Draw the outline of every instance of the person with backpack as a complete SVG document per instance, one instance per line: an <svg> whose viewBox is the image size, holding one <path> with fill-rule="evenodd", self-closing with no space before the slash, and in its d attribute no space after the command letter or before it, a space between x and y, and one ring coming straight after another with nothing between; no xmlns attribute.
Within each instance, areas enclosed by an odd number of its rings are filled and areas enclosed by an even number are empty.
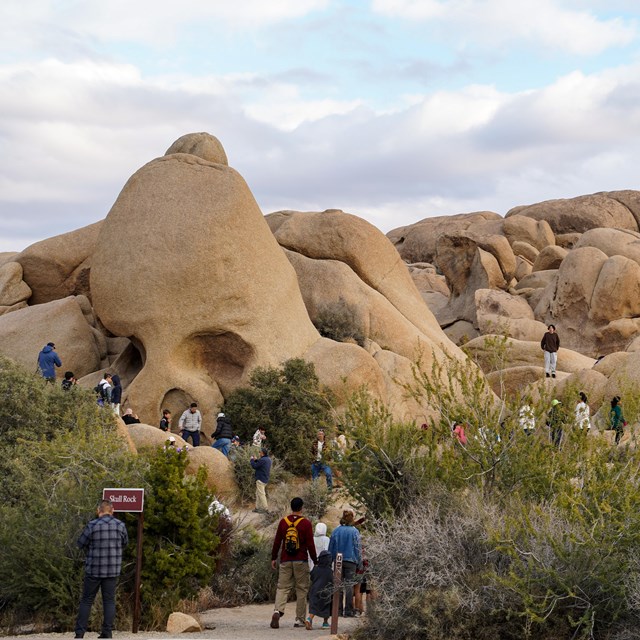
<svg viewBox="0 0 640 640"><path fill-rule="evenodd" d="M112 377L110 373L105 373L103 377L98 384L94 389L98 396L98 404L101 406L109 405L111 403Z"/></svg>
<svg viewBox="0 0 640 640"><path fill-rule="evenodd" d="M39 354L37 363L38 371L47 382L54 382L56 377L55 367L61 367L62 363L58 355L55 350L55 344L52 342L48 342L43 348Z"/></svg>
<svg viewBox="0 0 640 640"><path fill-rule="evenodd" d="M342 568L342 583L345 589L340 591L339 610L339 616L354 617L354 585L356 581L356 570L362 567L362 549L360 533L355 525L353 511L348 509L343 511L343 515L340 521L340 525L332 532L329 545L329 550L335 562L337 554L341 553L343 557Z"/></svg>
<svg viewBox="0 0 640 640"><path fill-rule="evenodd" d="M309 590L310 576L308 561L308 556L317 564L317 557L313 537L312 523L301 515L304 503L300 497L296 497L291 500L291 513L280 520L273 544L271 558L272 569L276 571L278 555L280 554L280 562L278 572L278 579L274 610L269 627L279 629L279 620L283 617L289 594L294 588L296 592L296 614L294 627L305 627L305 622L307 607L307 595Z"/></svg>

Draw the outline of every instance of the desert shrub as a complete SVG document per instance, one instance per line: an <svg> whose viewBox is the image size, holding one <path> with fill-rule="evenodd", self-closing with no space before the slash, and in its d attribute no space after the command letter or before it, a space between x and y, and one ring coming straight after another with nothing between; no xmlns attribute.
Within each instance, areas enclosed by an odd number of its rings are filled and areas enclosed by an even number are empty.
<svg viewBox="0 0 640 640"><path fill-rule="evenodd" d="M251 527L245 527L233 538L231 546L231 557L223 566L220 572L216 573L212 582L212 590L215 595L217 606L233 606L252 603L268 602L274 599L277 583L277 573L271 569L271 552L273 540L271 536L263 536Z"/></svg>
<svg viewBox="0 0 640 640"><path fill-rule="evenodd" d="M314 320L314 324L319 333L324 337L340 342L353 342L364 347L365 337L362 325L362 311L355 306L350 304L341 297L337 301L330 304L325 304L317 313Z"/></svg>
<svg viewBox="0 0 640 640"><path fill-rule="evenodd" d="M257 448L249 446L243 446L236 450L233 462L233 467L238 489L237 496L244 503L250 502L255 500L256 491L255 484L255 473L250 464L250 460L251 456L257 456ZM266 489L269 494L272 491L273 487L281 483L287 482L291 476L284 468L279 459L271 454L272 464L270 479Z"/></svg>
<svg viewBox="0 0 640 640"><path fill-rule="evenodd" d="M150 489L145 508L144 562L142 574L142 587L141 592L143 604L162 604L167 612L182 598L193 597L199 589L210 582L215 566L215 552L220 539L216 535L218 515L209 509L213 499L206 485L206 471L202 467L194 477L185 475L188 451L170 448L160 450L149 459L150 466L148 474Z"/></svg>
<svg viewBox="0 0 640 640"><path fill-rule="evenodd" d="M225 401L224 409L242 440L249 440L259 426L265 426L267 436L266 447L282 461L284 468L298 475L308 475L311 462L311 447L318 428L328 429L332 424L331 393L321 386L312 364L298 358L286 361L281 368L257 368L250 375L249 386L232 392Z"/></svg>
<svg viewBox="0 0 640 640"><path fill-rule="evenodd" d="M323 478L309 481L304 484L298 491L299 496L303 499L305 515L309 518L317 521L322 519L326 513L328 508L332 501L332 495Z"/></svg>

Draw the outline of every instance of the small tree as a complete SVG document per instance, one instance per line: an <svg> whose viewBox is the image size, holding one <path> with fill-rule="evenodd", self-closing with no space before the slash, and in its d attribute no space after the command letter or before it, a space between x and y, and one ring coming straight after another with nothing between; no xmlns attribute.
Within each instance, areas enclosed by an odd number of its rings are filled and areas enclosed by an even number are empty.
<svg viewBox="0 0 640 640"><path fill-rule="evenodd" d="M142 597L148 611L148 605L162 606L168 608L176 604L179 599L192 596L211 580L215 566L215 552L220 539L216 536L217 516L215 512L210 513L209 507L213 499L206 485L206 470L202 467L195 476L185 476L188 452L169 448L157 452L150 460L148 479L150 490L145 506L144 560L142 576Z"/></svg>
<svg viewBox="0 0 640 640"><path fill-rule="evenodd" d="M286 361L281 368L257 368L250 374L249 387L239 389L231 393L225 402L224 409L243 440L249 439L260 425L265 427L267 435L266 445L282 462L286 469L298 475L308 475L311 462L311 446L318 428L328 429L332 423L331 393L321 386L313 364L298 358Z"/></svg>

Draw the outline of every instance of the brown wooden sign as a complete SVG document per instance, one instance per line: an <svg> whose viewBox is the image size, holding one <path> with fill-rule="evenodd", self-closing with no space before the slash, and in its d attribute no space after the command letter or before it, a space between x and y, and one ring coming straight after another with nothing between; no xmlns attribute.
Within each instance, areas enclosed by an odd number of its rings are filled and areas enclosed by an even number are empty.
<svg viewBox="0 0 640 640"><path fill-rule="evenodd" d="M144 488L105 488L103 491L103 500L109 500L113 505L114 512L133 512L142 513L144 505Z"/></svg>

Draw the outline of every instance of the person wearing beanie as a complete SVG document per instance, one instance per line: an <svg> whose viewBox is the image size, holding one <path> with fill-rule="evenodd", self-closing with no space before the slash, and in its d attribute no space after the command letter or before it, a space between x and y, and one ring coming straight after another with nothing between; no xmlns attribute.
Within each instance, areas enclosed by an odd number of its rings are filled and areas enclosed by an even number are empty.
<svg viewBox="0 0 640 640"><path fill-rule="evenodd" d="M214 441L212 447L219 450L227 457L228 457L231 440L233 436L233 430L230 421L223 412L220 412L217 417L217 423L215 432L211 436Z"/></svg>

